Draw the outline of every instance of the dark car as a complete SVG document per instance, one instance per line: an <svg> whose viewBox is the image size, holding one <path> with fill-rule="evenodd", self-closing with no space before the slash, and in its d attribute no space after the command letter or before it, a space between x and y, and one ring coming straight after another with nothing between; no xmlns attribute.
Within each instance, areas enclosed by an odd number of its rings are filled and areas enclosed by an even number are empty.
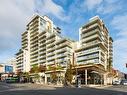
<svg viewBox="0 0 127 95"><path fill-rule="evenodd" d="M127 80L122 80L121 83L123 85L127 85Z"/></svg>

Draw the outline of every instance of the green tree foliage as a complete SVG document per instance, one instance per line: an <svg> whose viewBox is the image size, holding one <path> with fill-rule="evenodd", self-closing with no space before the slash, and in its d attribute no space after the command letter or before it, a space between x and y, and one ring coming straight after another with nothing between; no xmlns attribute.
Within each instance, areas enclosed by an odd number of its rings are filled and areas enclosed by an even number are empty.
<svg viewBox="0 0 127 95"><path fill-rule="evenodd" d="M66 71L65 75L65 79L67 82L71 83L73 78L73 74L72 65L70 63Z"/></svg>
<svg viewBox="0 0 127 95"><path fill-rule="evenodd" d="M39 69L39 72L45 72L46 70L46 66L40 65L38 69Z"/></svg>
<svg viewBox="0 0 127 95"><path fill-rule="evenodd" d="M46 67L42 65L38 66L39 65L33 65L33 66L30 71L30 73L34 73L45 72L46 71Z"/></svg>
<svg viewBox="0 0 127 95"><path fill-rule="evenodd" d="M62 70L63 68L59 65L58 64L54 66L50 66L49 65L48 70L52 71L51 76L52 82L56 83L56 82L58 78L57 74L57 70Z"/></svg>
<svg viewBox="0 0 127 95"><path fill-rule="evenodd" d="M39 79L40 78L39 74L35 74L34 77L34 78Z"/></svg>

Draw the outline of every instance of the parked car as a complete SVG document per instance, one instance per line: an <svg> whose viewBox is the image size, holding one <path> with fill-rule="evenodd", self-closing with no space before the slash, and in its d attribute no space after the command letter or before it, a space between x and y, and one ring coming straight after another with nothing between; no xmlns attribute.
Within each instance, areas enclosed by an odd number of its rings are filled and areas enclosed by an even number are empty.
<svg viewBox="0 0 127 95"><path fill-rule="evenodd" d="M122 80L121 83L123 85L127 85L127 80Z"/></svg>
<svg viewBox="0 0 127 95"><path fill-rule="evenodd" d="M10 78L8 78L4 81L7 83L18 83L18 78L12 77Z"/></svg>
<svg viewBox="0 0 127 95"><path fill-rule="evenodd" d="M113 85L119 85L121 82L118 80L117 80L113 82Z"/></svg>

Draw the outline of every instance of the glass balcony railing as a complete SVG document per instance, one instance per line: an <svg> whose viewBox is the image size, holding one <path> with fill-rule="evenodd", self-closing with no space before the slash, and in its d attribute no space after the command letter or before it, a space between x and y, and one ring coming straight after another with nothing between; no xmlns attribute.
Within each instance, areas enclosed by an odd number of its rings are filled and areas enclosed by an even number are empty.
<svg viewBox="0 0 127 95"><path fill-rule="evenodd" d="M83 38L91 35L97 33L95 32L99 31L99 29L95 29L89 32L85 33L83 33L81 34L81 38Z"/></svg>
<svg viewBox="0 0 127 95"><path fill-rule="evenodd" d="M47 57L47 60L51 60L55 59L55 56L51 57Z"/></svg>
<svg viewBox="0 0 127 95"><path fill-rule="evenodd" d="M86 38L82 39L82 42L86 42L93 39L98 38L99 38L99 35L97 34L95 34L91 36Z"/></svg>
<svg viewBox="0 0 127 95"><path fill-rule="evenodd" d="M52 39L46 40L46 44L47 44L51 43L55 41L55 38L50 38Z"/></svg>
<svg viewBox="0 0 127 95"><path fill-rule="evenodd" d="M57 49L56 52L57 53L63 52L68 50L66 49L68 48L60 48L62 49Z"/></svg>
<svg viewBox="0 0 127 95"><path fill-rule="evenodd" d="M91 54L91 55L79 57L78 56L77 61L86 60L93 58L95 58L99 57L99 54Z"/></svg>

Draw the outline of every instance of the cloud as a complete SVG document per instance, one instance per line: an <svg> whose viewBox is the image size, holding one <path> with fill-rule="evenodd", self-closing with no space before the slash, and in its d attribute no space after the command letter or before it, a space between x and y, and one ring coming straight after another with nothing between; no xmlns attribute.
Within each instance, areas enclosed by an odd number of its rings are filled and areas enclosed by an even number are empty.
<svg viewBox="0 0 127 95"><path fill-rule="evenodd" d="M97 7L97 13L102 14L106 14L110 13L110 14L115 12L121 9L121 5L120 4L116 4L118 3L117 0L115 1L110 0L112 1L107 0L109 1L104 1L102 4Z"/></svg>
<svg viewBox="0 0 127 95"><path fill-rule="evenodd" d="M127 21L126 23L127 19L127 13L123 15L121 15L115 16L111 22L112 27L116 30L113 31L117 32L116 39L114 42L114 57L115 61L114 59L114 64L117 68L118 67L122 69L120 70L127 71L126 66L125 68L125 63L127 63L127 55L126 57L127 53L126 55L127 49Z"/></svg>
<svg viewBox="0 0 127 95"><path fill-rule="evenodd" d="M61 20L63 20L63 21L69 17L65 16L63 8L59 5L55 4L52 0L42 0L42 2L38 2L41 0L4 0L0 2L0 35L0 53L1 53L0 57L0 61L3 62L5 59L6 58L13 56L21 47L21 33L25 31L27 22L31 16L32 15L33 15L38 7L40 7L40 12L41 10L42 15L52 14L54 17L54 15ZM36 6L36 5L38 3L42 6Z"/></svg>
<svg viewBox="0 0 127 95"><path fill-rule="evenodd" d="M38 0L36 3L36 10L43 14L51 14L55 16L59 19L63 21L67 21L69 18L69 17L65 15L65 12L63 8L59 5L53 2L53 0Z"/></svg>
<svg viewBox="0 0 127 95"><path fill-rule="evenodd" d="M96 13L103 14L109 14L110 12L110 14L115 12L119 10L120 8L121 10L121 2L118 2L118 0L84 0L84 5L83 3L84 7L82 8L87 8L89 12L90 11L95 11Z"/></svg>
<svg viewBox="0 0 127 95"><path fill-rule="evenodd" d="M120 31L118 34L120 36L127 36L127 22L126 23L127 19L127 14L122 14L124 15L119 15L114 17L111 24L114 26L117 26L115 27L114 28ZM125 34L126 34L126 35L125 35Z"/></svg>
<svg viewBox="0 0 127 95"><path fill-rule="evenodd" d="M88 8L86 9L90 10L94 9L97 5L102 4L100 3L104 0L85 0L84 5Z"/></svg>
<svg viewBox="0 0 127 95"><path fill-rule="evenodd" d="M20 47L21 45L21 33L25 31L25 27L28 17L33 14L34 2L34 0L21 0L23 1L19 0L3 0L2 2L1 0L0 7L0 53L1 53L0 57L0 61L4 61L7 58L11 56L15 56L14 55Z"/></svg>

